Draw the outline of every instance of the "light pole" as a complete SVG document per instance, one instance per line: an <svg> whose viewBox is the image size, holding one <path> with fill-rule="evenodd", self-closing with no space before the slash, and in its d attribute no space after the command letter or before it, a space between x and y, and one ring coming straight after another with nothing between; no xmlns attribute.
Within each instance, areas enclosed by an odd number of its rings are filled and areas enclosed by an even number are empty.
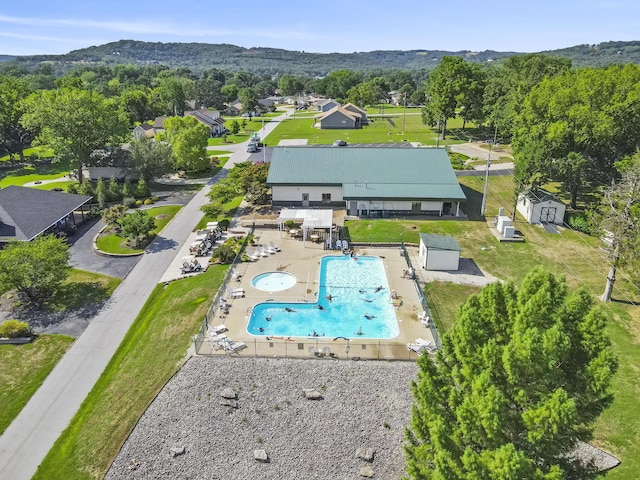
<svg viewBox="0 0 640 480"><path fill-rule="evenodd" d="M493 144L496 142L497 136L497 125L494 134L494 139L488 141L489 145L489 150L487 160L484 185L483 194L480 213L483 217L485 214L486 204L486 200L488 188L489 171L491 164L491 156Z"/></svg>

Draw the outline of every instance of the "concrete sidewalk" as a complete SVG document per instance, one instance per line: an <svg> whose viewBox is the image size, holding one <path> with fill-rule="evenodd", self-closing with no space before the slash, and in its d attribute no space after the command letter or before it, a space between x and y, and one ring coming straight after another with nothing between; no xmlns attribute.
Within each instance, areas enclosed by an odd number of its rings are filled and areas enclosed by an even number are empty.
<svg viewBox="0 0 640 480"><path fill-rule="evenodd" d="M50 449L68 424L110 360L152 291L174 259L202 216L200 207L208 202L207 194L215 179L212 179L174 218L148 248L146 253L116 290L107 305L69 349L25 407L0 437L0 480L27 480L31 478ZM246 161L249 155L241 148L224 167L228 169L238 162ZM265 136L276 127L280 119L287 117L286 113L265 125Z"/></svg>

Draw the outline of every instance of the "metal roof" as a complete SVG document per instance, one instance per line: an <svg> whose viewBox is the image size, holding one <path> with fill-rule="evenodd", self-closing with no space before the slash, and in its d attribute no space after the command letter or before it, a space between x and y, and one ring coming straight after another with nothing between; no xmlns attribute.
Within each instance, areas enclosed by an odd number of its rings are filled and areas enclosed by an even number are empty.
<svg viewBox="0 0 640 480"><path fill-rule="evenodd" d="M14 240L29 241L81 206L91 200L92 196L79 195L15 186L9 186L0 190L0 241L5 242Z"/></svg>
<svg viewBox="0 0 640 480"><path fill-rule="evenodd" d="M286 185L342 185L344 199L441 199L461 201L466 199L453 170L447 153L444 149L422 148L357 148L339 147L327 148L305 147L275 147L271 161L267 181L269 186Z"/></svg>
<svg viewBox="0 0 640 480"><path fill-rule="evenodd" d="M461 249L454 237L444 235L430 234L420 233L419 235L422 243L429 249L443 250L456 251L461 251Z"/></svg>

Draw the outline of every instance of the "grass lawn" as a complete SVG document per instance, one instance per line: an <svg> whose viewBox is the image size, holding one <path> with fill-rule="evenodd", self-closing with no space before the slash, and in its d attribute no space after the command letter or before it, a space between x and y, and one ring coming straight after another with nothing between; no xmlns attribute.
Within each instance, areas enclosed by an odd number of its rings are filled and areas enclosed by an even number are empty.
<svg viewBox="0 0 640 480"><path fill-rule="evenodd" d="M226 150L208 150L207 153L210 156L229 155L231 155L233 152Z"/></svg>
<svg viewBox="0 0 640 480"><path fill-rule="evenodd" d="M436 145L437 132L423 124L420 115L405 115L404 120L404 134L402 133L403 115L393 114L384 118L374 117L371 124L361 129L337 130L323 130L313 127L314 120L310 118L289 118L281 122L276 128L266 139L267 145L277 145L282 139L308 139L308 144L330 144L339 138L351 144L403 142L404 141L419 142L425 145ZM459 143L463 141L452 136L447 139L447 144ZM439 144L443 145L446 143L441 140ZM452 121L451 125L456 125L456 121Z"/></svg>
<svg viewBox="0 0 640 480"><path fill-rule="evenodd" d="M122 280L118 278L92 272L76 269L71 269L69 277L65 281L50 302L50 308L61 311L78 309L83 306L102 302L108 299L121 282Z"/></svg>
<svg viewBox="0 0 640 480"><path fill-rule="evenodd" d="M228 266L213 265L203 274L156 287L107 367L71 422L41 464L34 478L43 480L52 478L81 479L103 478L114 457L142 414L156 395L181 365L186 351L199 327L215 290L220 286Z"/></svg>
<svg viewBox="0 0 640 480"><path fill-rule="evenodd" d="M52 149L45 146L38 146L25 149L23 153L25 158L25 160L29 161L33 159L42 158L50 158L54 156L54 152ZM9 155L4 156L0 157L0 162L10 162ZM34 158L28 158L32 156Z"/></svg>
<svg viewBox="0 0 640 480"><path fill-rule="evenodd" d="M138 249L127 247L125 238L119 235L113 234L108 234L97 238L96 244L98 249L103 252L115 254L133 254L143 252L143 249ZM170 206L152 207L143 210L156 219L156 227L151 233L152 236L157 235L176 214L182 207L178 205L168 205Z"/></svg>
<svg viewBox="0 0 640 480"><path fill-rule="evenodd" d="M61 335L39 335L32 343L21 345L0 345L0 383L2 387L0 391L0 433L1 435L26 404L73 342L74 338Z"/></svg>
<svg viewBox="0 0 640 480"><path fill-rule="evenodd" d="M60 161L62 162L39 163L34 166L30 166L19 168L7 172L7 177L0 179L0 188L4 188L11 185L20 186L30 182L55 179L59 178L67 174L71 171L70 161ZM47 185L42 185L41 188L48 189L53 188L53 186ZM62 188L65 188L68 182L58 182L63 183Z"/></svg>
<svg viewBox="0 0 640 480"><path fill-rule="evenodd" d="M224 219L232 217L237 209L240 205L244 197L243 194L235 197L229 202L222 205L224 211L228 212L228 214L221 214L216 218L212 218L206 215L203 216L194 229L194 231L205 228L208 222L219 222Z"/></svg>
<svg viewBox="0 0 640 480"><path fill-rule="evenodd" d="M599 246L598 240L580 233L566 230L559 235L548 234L540 227L527 224L521 219L516 220L516 228L523 233L526 243L499 243L490 232L487 224L479 212L483 186L483 177L458 177L469 200L461 208L469 215L470 221L360 220L348 221L346 225L352 241L395 241L418 242L418 232L448 234L454 236L462 247L461 255L474 260L480 268L502 279L519 283L533 266L541 265L558 275L564 275L570 287L584 286L596 297L602 293L608 271L607 261ZM613 382L614 404L601 416L596 425L594 443L622 459L622 465L607 474L605 478L630 480L635 479L640 468L640 431L638 427L637 399L640 395L640 385L637 381L637 373L640 369L640 309L634 305L640 302L640 291L626 280L625 272L620 272L614 293L616 301L602 305L611 317L608 332L621 366ZM437 282L427 285L426 293L440 327L446 330L454 324L457 308L478 288ZM512 177L490 177L487 198L487 215L495 215L501 205L510 213Z"/></svg>

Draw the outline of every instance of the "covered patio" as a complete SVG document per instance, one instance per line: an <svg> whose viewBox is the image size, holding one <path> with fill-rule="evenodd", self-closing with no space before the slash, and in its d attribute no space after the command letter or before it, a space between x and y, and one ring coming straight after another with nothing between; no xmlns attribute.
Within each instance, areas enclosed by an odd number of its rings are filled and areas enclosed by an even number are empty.
<svg viewBox="0 0 640 480"><path fill-rule="evenodd" d="M316 242L322 240L320 234L315 232L322 232L326 237L327 245L333 245L335 227L333 221L333 210L329 209L281 209L278 221L278 231L286 231L286 223L292 221L298 227L288 231L294 237L298 236L298 230L301 234L302 241L310 240Z"/></svg>

